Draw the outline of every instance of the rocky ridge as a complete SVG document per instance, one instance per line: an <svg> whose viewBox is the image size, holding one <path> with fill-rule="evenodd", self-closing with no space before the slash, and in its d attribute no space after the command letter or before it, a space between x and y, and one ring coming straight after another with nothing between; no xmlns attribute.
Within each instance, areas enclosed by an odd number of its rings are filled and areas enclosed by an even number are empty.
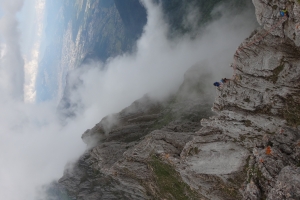
<svg viewBox="0 0 300 200"><path fill-rule="evenodd" d="M164 102L156 102L146 96L119 113L107 117L94 127L83 134L83 139L90 147L73 167L65 171L64 175L59 181L59 188L66 191L71 199L217 199L241 199L250 200L269 199L300 199L300 67L300 42L299 27L300 17L299 13L300 5L298 1L274 0L253 0L258 21L263 27L256 30L241 44L239 53L235 53L236 77L217 91L217 95L212 109L217 115L213 116L201 102L207 102L200 98L207 92L198 90L205 87L190 76L196 74L191 68L192 73L187 72L184 83L177 94ZM279 14L280 9L288 9L289 18L282 18ZM193 88L192 92L186 88ZM198 119L202 119L200 125Z"/></svg>
<svg viewBox="0 0 300 200"><path fill-rule="evenodd" d="M206 88L205 82L210 78L206 75L200 75L200 67L192 67L185 75L185 80L177 93L168 98L164 101L157 101L146 95L142 98L136 101L131 105L120 112L103 118L100 122L83 134L82 139L90 147L74 166L73 168L66 170L57 187L61 191L66 191L71 199L148 199L159 198L163 196L168 197L172 187L161 190L159 186L164 185L165 176L170 183L177 182L181 190L177 194L185 199L184 190L188 189L190 197L196 195L190 190L188 185L181 181L179 175L170 164L169 162L165 163L161 158L162 154L166 157L176 157L179 161L181 152L186 143L192 139L196 132L202 126L199 122L201 118L212 116L211 105L200 102L209 102L213 98L204 90L198 88ZM155 170L162 175L160 185L157 184L157 174L151 170ZM206 93L206 100L201 96ZM64 199L60 193L59 199ZM198 81L203 79L203 83Z"/></svg>

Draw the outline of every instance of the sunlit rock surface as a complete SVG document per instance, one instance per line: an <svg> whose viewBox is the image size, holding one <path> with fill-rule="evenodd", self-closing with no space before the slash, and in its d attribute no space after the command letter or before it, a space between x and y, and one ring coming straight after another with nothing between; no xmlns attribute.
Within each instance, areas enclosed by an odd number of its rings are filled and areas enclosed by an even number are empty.
<svg viewBox="0 0 300 200"><path fill-rule="evenodd" d="M273 1L253 0L258 21L264 27L253 32L240 46L232 65L236 68L236 77L217 91L217 95L212 109L217 114L213 117L200 97L206 95L204 90L190 99L187 94L193 93L186 88L195 88L195 82L188 80L196 74L187 72L184 83L175 97L162 102L156 102L146 96L119 113L105 118L93 128L84 132L83 139L90 147L75 165L73 169L68 169L60 180L60 187L66 190L70 197L74 199L214 199L233 199L257 200L262 199L300 199L300 62L299 33L295 28L300 20L298 1L272 0ZM281 18L278 11L284 7L288 10L289 18Z"/></svg>
<svg viewBox="0 0 300 200"><path fill-rule="evenodd" d="M196 148L199 153L194 156L189 156L185 161L195 173L204 174L217 174L215 175L224 174L229 174L233 172L238 171L243 164L243 162L248 155L247 151L234 143L228 142L213 142L206 144L201 144L192 148Z"/></svg>

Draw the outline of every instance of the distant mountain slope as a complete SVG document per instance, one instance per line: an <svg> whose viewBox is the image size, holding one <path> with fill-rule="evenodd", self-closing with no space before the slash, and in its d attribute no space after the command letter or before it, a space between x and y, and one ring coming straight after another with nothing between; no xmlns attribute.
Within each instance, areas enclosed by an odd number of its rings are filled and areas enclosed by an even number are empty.
<svg viewBox="0 0 300 200"><path fill-rule="evenodd" d="M197 199L202 196L192 191L188 185L184 183L178 173L169 165L154 156L149 159L145 155L145 160L139 158L140 155L146 152L151 153L150 149L157 145L159 149L167 148L171 156L179 157L179 153L183 148L185 143L191 139L194 134L201 126L199 122L202 118L208 117L212 115L210 104L203 103L203 101L207 102L213 98L207 90L203 90L201 86L206 87L207 79L211 78L209 75L200 73L202 67L196 66L188 70L184 76L184 81L177 93L166 100L162 102L152 99L146 95L118 113L113 114L104 118L94 127L86 131L82 137L85 143L91 147L96 144L96 146L85 152L76 163L73 170L66 170L63 177L56 183L52 184L48 192L51 200L73 199L84 200L117 200L126 199L130 200L151 199ZM143 150L139 148L135 150L140 153L131 152L138 143L145 140L150 143L150 146L142 142ZM170 187L160 187L166 184L170 184ZM158 130L155 135L150 133L155 130ZM176 185L176 189L172 190L173 185ZM101 157L101 161L94 159ZM170 173L164 174L167 169ZM112 176L113 171L118 172ZM177 198L172 198L173 194ZM153 141L157 144L152 145Z"/></svg>
<svg viewBox="0 0 300 200"><path fill-rule="evenodd" d="M45 101L62 94L65 87L67 73L71 70L78 67L92 59L100 60L105 62L107 58L116 56L132 50L136 40L142 33L143 27L146 23L146 10L138 0L125 1L126 5L122 1L106 0L55 0L51 1L46 2L47 15L46 34L43 45L46 50L43 57L39 63L39 70L37 80L37 101Z"/></svg>
<svg viewBox="0 0 300 200"><path fill-rule="evenodd" d="M145 8L142 5L139 1L135 0L126 0L128 1L120 0L114 0L117 9L121 17L126 29L126 32L130 38L136 39L140 37L143 31L143 28L147 21L147 16Z"/></svg>
<svg viewBox="0 0 300 200"><path fill-rule="evenodd" d="M90 21L88 20L76 19L77 24L82 24L83 28L80 36L84 38L78 43L88 40L91 42L84 45L88 48L80 63L84 62L89 62L90 59L98 59L105 61L108 57L112 56L112 57L133 49L136 41L140 36L147 21L146 16L146 10L138 0L114 0L114 4L112 4L112 0L101 0L99 4L95 4L101 7L97 12L101 13L95 22L93 28L88 29L85 21ZM184 33L190 33L192 27L185 25L185 19L192 8L200 15L195 15L195 28L203 26L213 18L213 14L211 13L214 7L221 2L220 0L207 1L201 0L161 0L156 3L162 2L161 3L165 19L170 25L170 35L180 35ZM63 110L63 117L66 116L74 116L73 110L78 108L79 105L73 105L69 98L72 88L77 88L73 85L67 85L64 90L64 94L58 110ZM246 0L242 2L235 0L227 0L222 2L229 6L233 6L239 8L245 7L252 0ZM82 9L72 9L77 11L72 14L74 19L75 16L82 16ZM107 9L111 9L110 14L105 15ZM96 34L87 34L92 31ZM86 37L92 37L85 40L83 39ZM85 6L84 1L82 0L82 5ZM99 5L104 5L107 7L102 7ZM115 16L115 20L111 19ZM98 27L95 23L99 23ZM102 27L102 25L100 25L106 22ZM237 12L235 9L233 12ZM113 11L114 15L111 14Z"/></svg>
<svg viewBox="0 0 300 200"><path fill-rule="evenodd" d="M161 3L163 10L165 19L170 26L170 34L173 35L181 34L190 32L192 28L193 29L198 28L205 25L214 18L219 17L217 13L212 12L214 8L218 5L222 4L222 6L229 7L231 8L232 12L241 12L245 8L251 6L251 0L208 0L210 1L204 0L171 0L173 1L167 0L154 0L158 3ZM192 26L185 23L188 17L192 17L193 22Z"/></svg>

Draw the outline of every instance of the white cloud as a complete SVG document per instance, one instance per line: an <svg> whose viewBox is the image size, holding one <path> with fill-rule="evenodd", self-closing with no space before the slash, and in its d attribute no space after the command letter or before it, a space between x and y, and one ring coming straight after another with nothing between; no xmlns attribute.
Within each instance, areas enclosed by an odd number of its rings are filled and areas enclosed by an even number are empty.
<svg viewBox="0 0 300 200"><path fill-rule="evenodd" d="M0 44L0 60L3 58L6 53L6 45L4 44Z"/></svg>
<svg viewBox="0 0 300 200"><path fill-rule="evenodd" d="M0 90L8 94L15 99L23 99L23 92L24 72L23 67L24 63L23 59L21 55L20 46L20 34L18 28L18 22L16 18L17 12L22 8L23 4L23 0L10 1L8 0L2 0L0 3L4 14L0 20L0 34L2 37L3 42L6 46L6 50L0 61L0 78L1 86Z"/></svg>
<svg viewBox="0 0 300 200"><path fill-rule="evenodd" d="M42 38L42 34L44 27L43 25L45 9L45 0L35 0L35 10L34 8L35 16L35 25L34 36L32 36L34 39L34 44L31 51L29 55L24 55L25 60L25 64L24 68L25 72L24 95L24 98L25 102L31 102L31 103L35 102L36 94L36 89L35 87L38 69L38 64L40 57L40 53L39 52Z"/></svg>
<svg viewBox="0 0 300 200"><path fill-rule="evenodd" d="M169 93L176 90L183 80L183 75L188 68L195 65L201 65L203 72L208 72L212 73L214 80L211 80L211 86L210 90L214 93L214 89L213 82L217 81L224 77L231 77L233 72L229 66L232 61L233 55L239 44L246 38L256 25L255 21L246 19L254 19L254 14L246 11L238 16L225 13L221 13L224 17L208 25L197 38L191 39L189 35L170 41L167 36L168 27L162 19L161 10L147 1L144 2L148 9L148 23L145 28L144 33L138 42L137 47L137 52L131 55L125 54L109 60L106 64L98 63L94 63L84 67L74 72L75 82L79 78L83 83L79 89L75 91L70 99L75 103L81 102L83 106L90 112L90 117L98 119L112 112L117 112L145 94L150 92L153 95L160 98Z"/></svg>
<svg viewBox="0 0 300 200"><path fill-rule="evenodd" d="M68 127L62 128L56 120L55 109L55 104L31 105L12 101L10 102L3 102L7 108L3 108L0 117L1 122L0 135L0 164L0 188L0 198L12 200L33 199L38 186L45 184L62 176L63 169L66 162L77 157L84 149L84 145L81 140L81 133L85 130L85 126L79 127L72 122Z"/></svg>

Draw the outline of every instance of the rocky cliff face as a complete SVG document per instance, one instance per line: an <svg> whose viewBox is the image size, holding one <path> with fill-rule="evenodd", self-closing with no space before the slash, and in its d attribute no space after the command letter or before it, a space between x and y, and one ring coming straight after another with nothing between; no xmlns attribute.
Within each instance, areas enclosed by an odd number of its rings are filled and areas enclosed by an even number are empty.
<svg viewBox="0 0 300 200"><path fill-rule="evenodd" d="M271 1L253 0L256 10L257 19L264 29L257 30L241 44L240 49L236 54L236 79L218 90L218 96L212 109L218 113L217 117L202 121L203 126L216 128L222 131L222 135L227 138L226 140L238 145L244 149L246 157L241 157L240 162L246 162L244 169L247 173L246 180L240 189L245 199L299 199L299 171L300 113L299 89L300 83L299 37L297 34L298 28L297 24L300 20L299 11L299 3L292 1ZM279 16L279 9L287 8L289 18ZM230 157L237 157L232 153Z"/></svg>
<svg viewBox="0 0 300 200"><path fill-rule="evenodd" d="M91 129L86 131L82 137L84 142L88 144L89 148L72 169L66 170L63 177L59 181L59 186L60 190L66 190L71 199L154 199L171 196L177 196L185 198L197 196L190 188L187 184L182 181L179 174L171 165L171 159L175 159L180 160L180 154L186 143L192 139L196 132L202 126L199 122L201 118L212 116L211 105L202 103L211 101L212 97L203 90L198 89L208 87L204 85L208 76L204 75L200 78L199 67L193 67L185 74L185 80L177 94L161 102L156 101L147 96L140 99L119 113L108 116L102 120ZM179 191L173 190L174 183ZM204 99L201 95L205 95L209 99ZM203 83L198 81L203 79Z"/></svg>
<svg viewBox="0 0 300 200"><path fill-rule="evenodd" d="M83 134L83 139L90 147L72 169L67 170L59 182L59 187L65 190L72 199L214 199L245 199L249 200L300 199L300 55L299 16L300 6L299 1L273 0L253 0L258 21L264 27L254 31L241 45L235 57L236 78L217 90L217 96L212 109L217 115L213 116L207 109L207 105L202 105L204 91L198 92L202 85L193 78L195 68L187 72L184 83L176 96L163 102L156 102L147 97L141 99L119 113L103 119L100 123ZM286 7L290 18L280 17L279 10ZM202 119L200 125L198 120L212 115L209 119ZM191 95L187 96L186 90Z"/></svg>

